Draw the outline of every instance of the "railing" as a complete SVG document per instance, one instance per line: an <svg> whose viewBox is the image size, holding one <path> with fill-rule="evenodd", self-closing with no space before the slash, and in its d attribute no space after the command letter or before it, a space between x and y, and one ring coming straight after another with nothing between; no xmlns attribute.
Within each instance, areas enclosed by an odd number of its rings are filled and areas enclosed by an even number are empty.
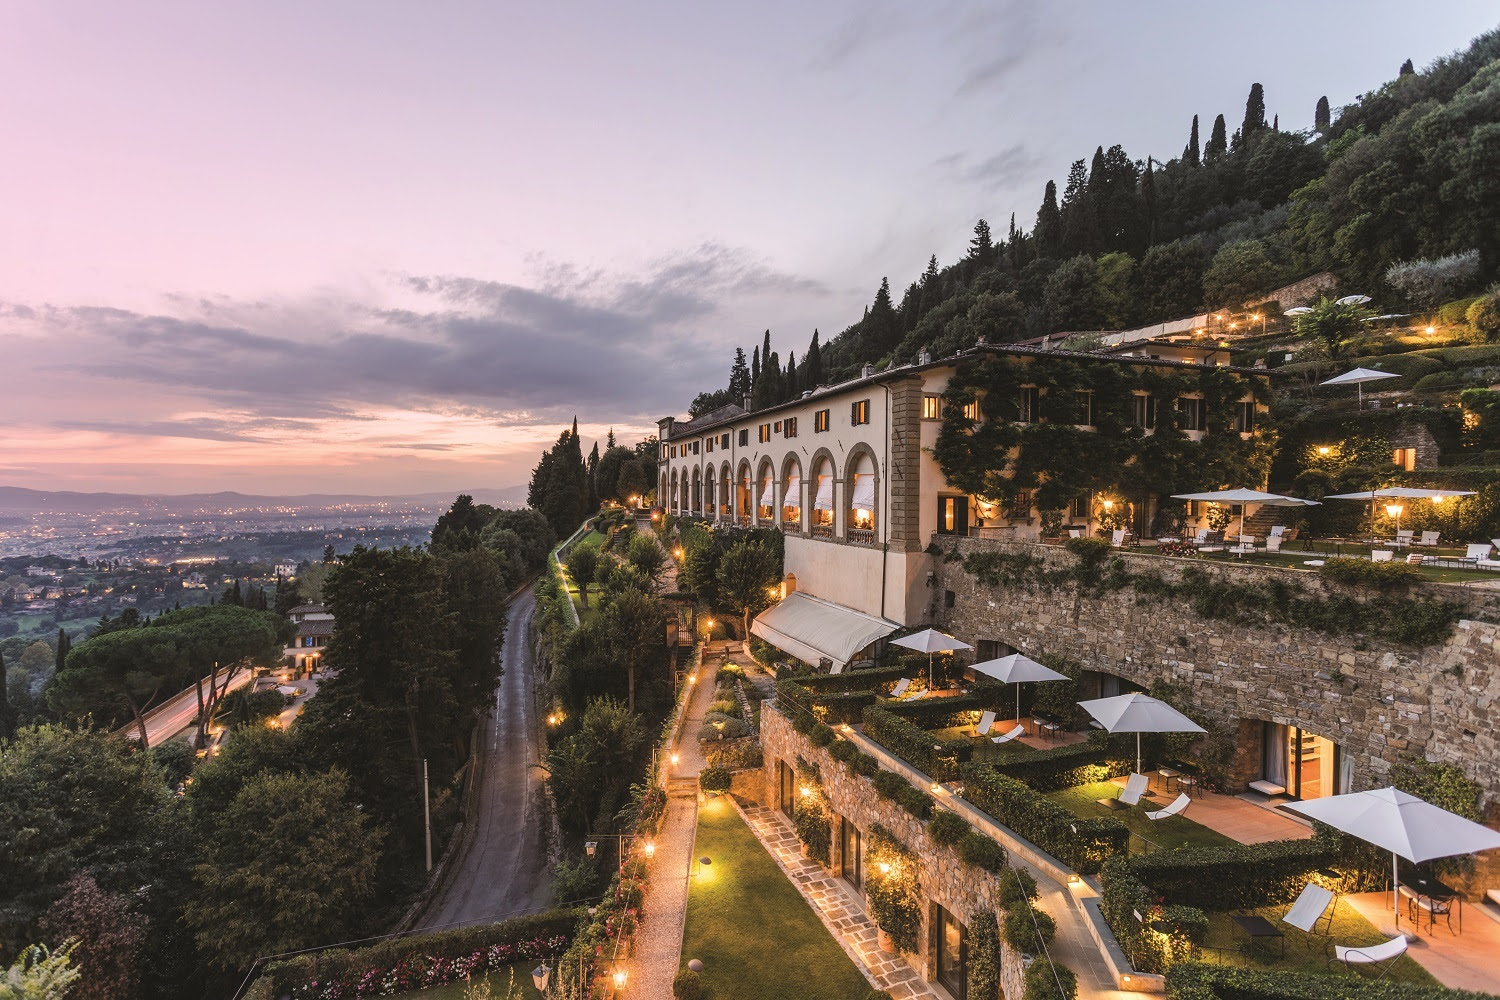
<svg viewBox="0 0 1500 1000"><path fill-rule="evenodd" d="M747 514L742 513L738 516L737 521L740 527L747 528L751 526L751 517Z"/></svg>
<svg viewBox="0 0 1500 1000"><path fill-rule="evenodd" d="M874 529L851 528L847 531L850 543L872 546L876 544L876 533Z"/></svg>
<svg viewBox="0 0 1500 1000"><path fill-rule="evenodd" d="M814 537L831 539L833 536L833 526L830 524L818 524L814 523L811 528L811 533Z"/></svg>

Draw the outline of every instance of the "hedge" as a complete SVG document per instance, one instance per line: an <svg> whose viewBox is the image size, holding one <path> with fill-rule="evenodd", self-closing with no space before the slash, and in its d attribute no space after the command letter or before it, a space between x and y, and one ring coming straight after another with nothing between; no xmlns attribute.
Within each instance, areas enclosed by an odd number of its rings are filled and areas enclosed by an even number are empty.
<svg viewBox="0 0 1500 1000"><path fill-rule="evenodd" d="M1134 737L1123 735L1113 736L1101 731L1093 731L1086 742L1054 749L1038 750L1029 748L994 764L997 770L1039 791L1053 791L1102 781L1131 772L1134 762Z"/></svg>
<svg viewBox="0 0 1500 1000"><path fill-rule="evenodd" d="M361 983L371 976L380 977L397 968L415 979L414 986L449 981L443 973L461 971L453 967L458 962L465 968L497 967L515 960L540 960L560 954L574 935L585 911L579 909L561 909L484 925L390 939L358 950L328 950L271 964L246 992L244 1000L272 1000L286 994L312 995L305 992L317 982L320 995L356 996Z"/></svg>
<svg viewBox="0 0 1500 1000"><path fill-rule="evenodd" d="M933 730L976 723L982 711L998 708L1000 687L982 688L973 693L951 697L917 699L905 701L888 701L880 703L880 707L904 718L921 727Z"/></svg>
<svg viewBox="0 0 1500 1000"><path fill-rule="evenodd" d="M1007 853L1004 847L990 837L977 831L970 830L962 835L958 842L958 852L962 860L966 863L996 874L1006 871Z"/></svg>
<svg viewBox="0 0 1500 1000"><path fill-rule="evenodd" d="M935 843L941 846L954 846L972 829L963 818L948 810L940 810L934 814L929 824L929 833Z"/></svg>
<svg viewBox="0 0 1500 1000"><path fill-rule="evenodd" d="M1038 846L1082 874L1098 873L1107 859L1128 850L1130 832L1122 822L1111 817L1091 819L1080 818L1022 782L999 772L992 766L979 761L963 765L964 798L986 812L997 821Z"/></svg>
<svg viewBox="0 0 1500 1000"><path fill-rule="evenodd" d="M1492 1000L1490 994L1394 981L1264 970L1189 962L1174 966L1166 974L1167 993L1171 1000Z"/></svg>
<svg viewBox="0 0 1500 1000"><path fill-rule="evenodd" d="M888 693L900 679L908 675L905 667L896 666L868 669L853 670L837 674L827 674L795 678L796 682L819 694L830 694L848 692L869 692Z"/></svg>
<svg viewBox="0 0 1500 1000"><path fill-rule="evenodd" d="M1026 969L1024 977L1024 987L1022 1000L1077 1000L1077 982L1075 974L1067 967L1044 958L1039 958ZM1062 989L1062 997L1058 996L1059 983Z"/></svg>
<svg viewBox="0 0 1500 1000"><path fill-rule="evenodd" d="M908 812L920 819L928 819L932 810L932 799L930 795L916 788L903 776L893 771L884 770L874 774L873 785L879 796L894 800Z"/></svg>
<svg viewBox="0 0 1500 1000"><path fill-rule="evenodd" d="M941 740L920 726L888 710L888 704L867 707L863 714L863 734L916 769L939 780L945 780L958 764L968 760L972 752L972 744L966 739Z"/></svg>

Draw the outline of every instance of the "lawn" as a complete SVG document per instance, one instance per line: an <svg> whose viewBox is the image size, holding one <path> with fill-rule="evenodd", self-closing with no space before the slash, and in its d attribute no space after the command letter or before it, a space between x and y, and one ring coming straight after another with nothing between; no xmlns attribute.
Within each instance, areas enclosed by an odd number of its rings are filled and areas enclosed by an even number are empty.
<svg viewBox="0 0 1500 1000"><path fill-rule="evenodd" d="M1017 740L1002 744L994 744L991 737L1001 735L1008 728L1007 724L997 722L990 736L979 738L974 737L974 727L970 725L954 727L933 731L934 737L942 740L967 739L971 742L973 759L995 763L1007 760L1031 752L1032 748ZM1013 707L1006 715L1013 714Z"/></svg>
<svg viewBox="0 0 1500 1000"><path fill-rule="evenodd" d="M1111 782L1099 782L1048 793L1049 797L1080 817L1087 818L1111 816L1121 820L1137 837L1160 849L1170 849L1225 846L1236 844L1234 840L1182 816L1173 816L1153 821L1144 816L1147 810L1160 808L1167 803L1143 799L1140 807L1112 810L1096 801L1105 798L1117 798L1123 789ZM1139 852L1143 845L1132 839L1132 853Z"/></svg>
<svg viewBox="0 0 1500 1000"><path fill-rule="evenodd" d="M1331 934L1310 935L1280 922L1290 905L1258 908L1247 912L1262 916L1285 933L1285 958L1281 957L1275 941L1264 941L1252 947L1244 933L1232 921L1229 913L1208 913L1210 927L1203 958L1210 963L1316 974L1343 974L1341 969L1334 971L1327 965L1329 940L1342 945L1363 945L1380 943L1388 938L1346 903L1340 903L1336 908ZM1400 958L1390 971L1388 979L1438 986L1437 981L1408 954ZM1318 930L1326 929L1326 924L1319 923Z"/></svg>
<svg viewBox="0 0 1500 1000"><path fill-rule="evenodd" d="M1326 542L1312 542L1310 550L1302 548L1303 542L1294 541L1280 552L1272 554L1259 553L1248 557L1236 556L1230 553L1209 553L1205 557L1214 560L1277 566L1308 570L1316 568L1303 566L1305 560L1335 558L1341 553L1345 558L1368 558L1372 549L1380 546L1345 544L1341 546ZM1435 566L1429 562L1419 569L1424 577L1435 582L1461 582L1489 579L1500 580L1500 574L1490 570L1461 568L1456 566ZM1463 556L1464 548L1399 550L1394 558L1400 562L1408 551L1418 551L1427 556L1456 560Z"/></svg>
<svg viewBox="0 0 1500 1000"><path fill-rule="evenodd" d="M487 981L491 991L487 1000L541 1000L544 995L535 989L531 976L532 962L520 962L488 974ZM456 982L446 985L394 995L395 1000L464 1000L468 982ZM473 982L477 988L480 980L476 978ZM512 973L514 977L514 984L512 988Z"/></svg>
<svg viewBox="0 0 1500 1000"><path fill-rule="evenodd" d="M562 575L563 586L570 597L581 620L588 616L593 610L592 604L586 609L582 604L578 588L565 571L567 557L563 556L562 560L564 564L564 571ZM569 555L582 549L600 549L606 536L598 531L591 529L580 537L569 551Z"/></svg>
<svg viewBox="0 0 1500 1000"><path fill-rule="evenodd" d="M700 811L693 857L709 857L713 863L705 869L695 863L689 896L682 952L683 962L696 958L704 962L703 978L715 996L749 1000L860 1000L870 989L866 980L731 806L722 799L710 799Z"/></svg>

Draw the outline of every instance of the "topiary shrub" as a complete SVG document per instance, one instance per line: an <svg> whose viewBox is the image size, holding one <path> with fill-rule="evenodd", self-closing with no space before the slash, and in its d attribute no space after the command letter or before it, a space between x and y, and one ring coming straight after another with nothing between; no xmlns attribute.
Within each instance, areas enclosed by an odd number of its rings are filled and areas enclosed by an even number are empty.
<svg viewBox="0 0 1500 1000"><path fill-rule="evenodd" d="M1027 968L1024 979L1024 990L1022 1000L1077 1000L1077 982L1075 974L1065 966L1046 959L1038 959Z"/></svg>
<svg viewBox="0 0 1500 1000"><path fill-rule="evenodd" d="M1028 904L1039 895L1036 881L1028 869L1018 867L1010 869L1002 880L998 896L998 903L1004 909L1009 910Z"/></svg>
<svg viewBox="0 0 1500 1000"><path fill-rule="evenodd" d="M994 912L987 908L972 915L968 923L968 970L967 996L972 1000L1001 1000L1001 955L999 930Z"/></svg>
<svg viewBox="0 0 1500 1000"><path fill-rule="evenodd" d="M1496 288L1471 303L1466 312L1466 318L1469 326L1487 342L1493 342L1500 339L1500 288Z"/></svg>
<svg viewBox="0 0 1500 1000"><path fill-rule="evenodd" d="M673 981L672 988L674 1000L701 1000L705 995L701 974L690 969L685 968L678 971Z"/></svg>
<svg viewBox="0 0 1500 1000"><path fill-rule="evenodd" d="M731 776L729 770L719 767L709 767L702 770L699 775L699 783L700 789L706 792L723 792L729 790L731 783Z"/></svg>
<svg viewBox="0 0 1500 1000"><path fill-rule="evenodd" d="M987 835L974 831L969 831L961 836L958 842L958 849L960 856L964 862L984 869L993 873L1004 872L1007 861L1007 854L1005 848Z"/></svg>
<svg viewBox="0 0 1500 1000"><path fill-rule="evenodd" d="M929 822L929 833L934 841L941 846L952 846L958 843L970 830L969 824L960 816L947 810L937 810Z"/></svg>
<svg viewBox="0 0 1500 1000"><path fill-rule="evenodd" d="M875 757L862 751L858 751L852 761L852 766L855 773L864 776L871 776L877 773L879 769L879 762Z"/></svg>

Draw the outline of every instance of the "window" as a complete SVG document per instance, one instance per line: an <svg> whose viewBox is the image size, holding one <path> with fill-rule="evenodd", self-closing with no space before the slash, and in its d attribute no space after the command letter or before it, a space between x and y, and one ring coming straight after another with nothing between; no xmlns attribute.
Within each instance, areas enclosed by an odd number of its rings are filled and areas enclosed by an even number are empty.
<svg viewBox="0 0 1500 1000"><path fill-rule="evenodd" d="M924 394L922 402L922 420L937 420L942 418L941 397L935 394Z"/></svg>
<svg viewBox="0 0 1500 1000"><path fill-rule="evenodd" d="M1416 470L1416 449L1409 447L1407 448L1398 448L1393 450L1393 463L1408 472Z"/></svg>
<svg viewBox="0 0 1500 1000"><path fill-rule="evenodd" d="M1091 515L1091 494L1086 493L1074 497L1071 503L1071 517L1076 518L1089 519Z"/></svg>
<svg viewBox="0 0 1500 1000"><path fill-rule="evenodd" d="M694 441L692 444L692 453L695 455L699 454L700 442Z"/></svg>
<svg viewBox="0 0 1500 1000"><path fill-rule="evenodd" d="M980 418L980 412L978 400L965 404L962 409L964 418L972 422L978 422Z"/></svg>
<svg viewBox="0 0 1500 1000"><path fill-rule="evenodd" d="M711 437L706 440L706 447L705 449L706 453L713 453L716 439Z"/></svg>
<svg viewBox="0 0 1500 1000"><path fill-rule="evenodd" d="M793 438L797 436L797 418L787 418L783 421L784 437L789 438Z"/></svg>
<svg viewBox="0 0 1500 1000"><path fill-rule="evenodd" d="M1133 421L1135 426L1147 429L1154 428L1156 420L1156 401L1153 396L1142 394L1137 394L1133 396L1134 404L1134 412Z"/></svg>
<svg viewBox="0 0 1500 1000"><path fill-rule="evenodd" d="M825 432L829 429L830 417L830 410L824 409L815 412L814 419L814 431L819 433Z"/></svg>
<svg viewBox="0 0 1500 1000"><path fill-rule="evenodd" d="M1239 401L1236 417L1236 430L1242 433L1248 433L1253 432L1255 425L1255 404L1253 400Z"/></svg>
<svg viewBox="0 0 1500 1000"><path fill-rule="evenodd" d="M772 430L772 425L769 423L759 424L758 433L758 441L761 443L767 443L771 440Z"/></svg>
<svg viewBox="0 0 1500 1000"><path fill-rule="evenodd" d="M721 446L724 450L730 448L730 434L727 431L720 436Z"/></svg>
<svg viewBox="0 0 1500 1000"><path fill-rule="evenodd" d="M1038 422L1040 418L1040 389L1035 386L1022 386L1018 401L1018 422L1031 423Z"/></svg>
<svg viewBox="0 0 1500 1000"><path fill-rule="evenodd" d="M1007 500L1005 508L1005 515L1007 519L1016 520L1029 520L1032 504L1032 495L1030 491L1020 491L1011 495Z"/></svg>
<svg viewBox="0 0 1500 1000"><path fill-rule="evenodd" d="M1017 652L1015 648L1002 641L989 639L981 639L977 641L976 652L976 662L983 662L1007 656Z"/></svg>
<svg viewBox="0 0 1500 1000"><path fill-rule="evenodd" d="M870 400L862 400L853 403L851 407L851 424L856 426L870 423Z"/></svg>
<svg viewBox="0 0 1500 1000"><path fill-rule="evenodd" d="M746 447L748 444L748 439L749 433L748 429L741 429L738 433L738 447Z"/></svg>
<svg viewBox="0 0 1500 1000"><path fill-rule="evenodd" d="M1206 431L1206 411L1205 400L1199 398L1183 397L1176 402L1182 417L1181 425L1183 430L1198 431Z"/></svg>
<svg viewBox="0 0 1500 1000"><path fill-rule="evenodd" d="M944 607L951 610L955 605L956 601L956 595L954 591L946 590L944 593Z"/></svg>
<svg viewBox="0 0 1500 1000"><path fill-rule="evenodd" d="M776 421L774 424L774 432L778 434L782 433L782 421Z"/></svg>
<svg viewBox="0 0 1500 1000"><path fill-rule="evenodd" d="M1090 390L1075 390L1075 398L1077 409L1077 424L1084 426L1091 426L1095 425L1094 402L1094 393Z"/></svg>

